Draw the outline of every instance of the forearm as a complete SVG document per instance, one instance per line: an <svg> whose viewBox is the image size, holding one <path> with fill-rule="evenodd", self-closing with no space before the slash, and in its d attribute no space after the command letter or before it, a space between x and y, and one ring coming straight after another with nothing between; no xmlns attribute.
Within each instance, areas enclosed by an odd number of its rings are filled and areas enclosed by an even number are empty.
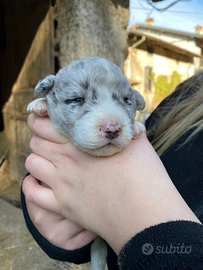
<svg viewBox="0 0 203 270"><path fill-rule="evenodd" d="M107 241L117 254L118 254L121 249L133 236L147 228L164 222L180 220L186 220L200 223L200 222L184 201L173 184L160 160L149 143L143 135L139 140L136 150L139 151L138 147L142 147L142 151L148 151L143 157L139 156L139 160L131 158L125 164L126 178L124 172L122 172L124 175L121 183L117 178L118 183L123 184L119 187L119 191L116 196L111 196L111 204L107 205L103 214L103 219L106 226L102 226L99 229L103 238ZM143 167L144 161L146 165L144 169ZM133 165L136 161L136 167ZM114 194L118 191L115 189ZM137 175L141 175L138 179ZM153 159L153 164L150 163Z"/></svg>
<svg viewBox="0 0 203 270"><path fill-rule="evenodd" d="M126 209L124 210L126 214L119 217L117 216L111 219L109 225L106 226L103 237L107 240L109 244L114 250L118 254L122 247L135 235L149 227L170 221L179 221L177 220L193 221L201 224L200 222L182 199L182 198L179 194L175 194L176 191L172 192L168 191L164 195L155 197L151 194L142 206L140 207L139 203L134 204L134 209L128 210ZM116 217L120 220L123 220L118 223L115 219ZM129 202L129 207L131 206ZM108 228L113 228L112 230Z"/></svg>

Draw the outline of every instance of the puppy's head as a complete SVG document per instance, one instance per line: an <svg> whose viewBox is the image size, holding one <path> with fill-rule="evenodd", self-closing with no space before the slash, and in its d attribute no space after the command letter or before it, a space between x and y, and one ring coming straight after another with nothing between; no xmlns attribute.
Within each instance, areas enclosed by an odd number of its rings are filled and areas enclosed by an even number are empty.
<svg viewBox="0 0 203 270"><path fill-rule="evenodd" d="M74 144L84 151L94 155L105 156L113 154L119 151L131 141L134 133L134 125L136 110L140 110L144 109L145 103L143 97L137 91L132 90L126 78L118 67L112 63L104 59L98 58L86 58L73 62L59 71L56 76L50 75L38 83L35 90L35 96L39 96L46 97L48 105L48 113L52 121L56 128L71 139Z"/></svg>

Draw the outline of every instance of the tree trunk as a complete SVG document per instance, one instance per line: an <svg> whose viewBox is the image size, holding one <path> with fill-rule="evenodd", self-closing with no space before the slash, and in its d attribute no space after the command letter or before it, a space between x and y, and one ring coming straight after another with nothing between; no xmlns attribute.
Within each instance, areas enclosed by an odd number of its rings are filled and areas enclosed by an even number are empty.
<svg viewBox="0 0 203 270"><path fill-rule="evenodd" d="M123 70L124 61L127 55L127 49L126 30L129 18L129 1L127 0L82 0L58 0L57 5L56 18L57 22L56 37L58 43L59 53L59 59L60 67L63 67L75 60L76 60L86 57L98 57L105 58L118 66Z"/></svg>

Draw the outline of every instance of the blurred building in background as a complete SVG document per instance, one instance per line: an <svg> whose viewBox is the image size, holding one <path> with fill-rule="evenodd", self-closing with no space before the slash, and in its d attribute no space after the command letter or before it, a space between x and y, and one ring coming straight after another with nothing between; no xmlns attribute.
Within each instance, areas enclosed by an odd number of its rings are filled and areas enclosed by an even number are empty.
<svg viewBox="0 0 203 270"><path fill-rule="evenodd" d="M153 26L153 18L148 18L146 21L146 25L142 24L136 24L127 30L128 35L129 53L128 57L125 62L125 74L129 80L133 88L139 91L145 98L147 105L146 109L140 116L139 120L144 121L153 109L157 106L160 101L172 91L178 83L193 75L194 73L203 68L203 60L202 56L203 52L203 44L202 27L198 24L194 29L194 33L182 32Z"/></svg>

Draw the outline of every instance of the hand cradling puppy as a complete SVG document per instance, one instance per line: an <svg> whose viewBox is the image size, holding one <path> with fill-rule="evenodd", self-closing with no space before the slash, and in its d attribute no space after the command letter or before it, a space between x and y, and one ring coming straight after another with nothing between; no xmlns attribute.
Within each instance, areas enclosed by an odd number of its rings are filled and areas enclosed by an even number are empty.
<svg viewBox="0 0 203 270"><path fill-rule="evenodd" d="M112 63L104 59L98 58L85 58L74 62L63 68L55 75L50 75L39 82L35 88L35 96L40 97L29 104L27 110L43 117L48 114L55 128L70 139L78 148L95 156L110 156L120 151L131 142L131 140L142 133L145 129L144 125L135 121L136 111L144 110L145 102L142 96L137 91L132 89L128 81L119 68ZM106 244L101 238L97 237L92 245L91 252L91 259L94 270L103 270L106 262L107 249Z"/></svg>

